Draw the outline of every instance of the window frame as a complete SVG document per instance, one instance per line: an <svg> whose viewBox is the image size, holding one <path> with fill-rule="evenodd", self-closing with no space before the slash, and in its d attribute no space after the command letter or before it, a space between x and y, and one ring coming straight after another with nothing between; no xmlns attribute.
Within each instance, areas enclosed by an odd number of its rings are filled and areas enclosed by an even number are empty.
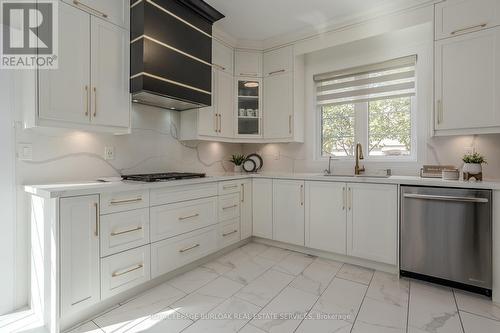
<svg viewBox="0 0 500 333"><path fill-rule="evenodd" d="M418 142L417 137L417 118L416 114L417 104L417 94L410 97L411 143L411 147L410 154L405 156L370 156L367 150L369 146L369 127L368 102L354 103L355 113L355 129L354 131L356 140L362 144L364 155L364 161L369 162L389 162L400 163L417 162L417 146ZM323 156L323 132L322 127L323 123L322 110L322 106L317 104L315 100L316 118L316 147L315 152L316 156L315 160L319 161L328 160L330 156ZM355 157L353 156L332 156L339 161L354 161Z"/></svg>

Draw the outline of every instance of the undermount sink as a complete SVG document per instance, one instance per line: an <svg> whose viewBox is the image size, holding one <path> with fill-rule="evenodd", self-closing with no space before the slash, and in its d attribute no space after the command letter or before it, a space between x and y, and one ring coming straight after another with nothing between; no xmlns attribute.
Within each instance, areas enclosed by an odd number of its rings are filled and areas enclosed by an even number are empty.
<svg viewBox="0 0 500 333"><path fill-rule="evenodd" d="M391 175L377 174L362 174L358 175L352 174L324 174L325 177L344 177L363 178L389 178L390 176Z"/></svg>

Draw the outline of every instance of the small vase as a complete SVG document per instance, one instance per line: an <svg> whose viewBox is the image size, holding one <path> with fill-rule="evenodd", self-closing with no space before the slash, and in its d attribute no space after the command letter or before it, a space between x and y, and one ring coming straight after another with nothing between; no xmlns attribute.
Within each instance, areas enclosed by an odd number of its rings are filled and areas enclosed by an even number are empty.
<svg viewBox="0 0 500 333"><path fill-rule="evenodd" d="M481 164L471 163L465 163L463 167L463 172L472 175L477 175L482 173L482 166Z"/></svg>
<svg viewBox="0 0 500 333"><path fill-rule="evenodd" d="M242 166L240 165L234 165L234 173L241 173L242 171Z"/></svg>

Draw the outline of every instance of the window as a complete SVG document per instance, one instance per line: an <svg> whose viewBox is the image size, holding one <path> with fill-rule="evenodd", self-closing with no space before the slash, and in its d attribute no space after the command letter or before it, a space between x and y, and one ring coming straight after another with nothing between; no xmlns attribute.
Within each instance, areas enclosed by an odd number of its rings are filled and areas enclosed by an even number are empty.
<svg viewBox="0 0 500 333"><path fill-rule="evenodd" d="M414 156L415 147L414 136L415 129L412 114L415 95L415 76L416 56L411 56L380 63L313 76L316 83L316 100L321 121L321 137L320 144L322 157L332 155L340 157L353 157L355 150L355 146L359 141L362 145L368 158L379 159L407 159Z"/></svg>

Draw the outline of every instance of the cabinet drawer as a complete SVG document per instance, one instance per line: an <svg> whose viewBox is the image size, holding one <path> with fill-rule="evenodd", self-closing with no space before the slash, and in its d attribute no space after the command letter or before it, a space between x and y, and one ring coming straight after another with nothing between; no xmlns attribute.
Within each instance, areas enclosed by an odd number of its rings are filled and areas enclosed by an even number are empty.
<svg viewBox="0 0 500 333"><path fill-rule="evenodd" d="M219 222L230 220L236 218L240 216L240 198L239 193L235 194L231 194L223 196L219 196L218 201L218 210Z"/></svg>
<svg viewBox="0 0 500 333"><path fill-rule="evenodd" d="M449 0L435 5L435 40L452 37L496 26L500 24L500 2L496 0Z"/></svg>
<svg viewBox="0 0 500 333"><path fill-rule="evenodd" d="M219 248L223 248L227 246L231 245L240 241L240 223L239 219L234 219L222 224L218 224L218 244Z"/></svg>
<svg viewBox="0 0 500 333"><path fill-rule="evenodd" d="M101 217L100 226L100 247L101 257L103 257L143 245L149 243L149 209L147 208L105 215Z"/></svg>
<svg viewBox="0 0 500 333"><path fill-rule="evenodd" d="M142 247L124 252L105 258L101 259L101 291L102 299L118 294L126 290L150 280L150 246L148 245Z"/></svg>
<svg viewBox="0 0 500 333"><path fill-rule="evenodd" d="M154 207L150 208L151 218L151 238L153 242L172 237L217 223L217 197L207 198Z"/></svg>
<svg viewBox="0 0 500 333"><path fill-rule="evenodd" d="M229 181L219 182L218 187L218 193L219 195L223 195L235 193L239 193L241 190L241 180L235 180L233 181Z"/></svg>
<svg viewBox="0 0 500 333"><path fill-rule="evenodd" d="M111 193L107 193L101 194L100 199L100 214L107 214L136 209L145 208L149 206L149 190L139 190L137 191L117 192Z"/></svg>
<svg viewBox="0 0 500 333"><path fill-rule="evenodd" d="M178 186L167 188L151 190L151 206L155 206L178 202L203 198L209 197L217 195L217 183L210 183L208 184L198 184L190 185Z"/></svg>
<svg viewBox="0 0 500 333"><path fill-rule="evenodd" d="M166 240L155 243L151 245L151 252L152 260L151 273L154 278L201 258L217 250L217 228L214 226L195 231Z"/></svg>

